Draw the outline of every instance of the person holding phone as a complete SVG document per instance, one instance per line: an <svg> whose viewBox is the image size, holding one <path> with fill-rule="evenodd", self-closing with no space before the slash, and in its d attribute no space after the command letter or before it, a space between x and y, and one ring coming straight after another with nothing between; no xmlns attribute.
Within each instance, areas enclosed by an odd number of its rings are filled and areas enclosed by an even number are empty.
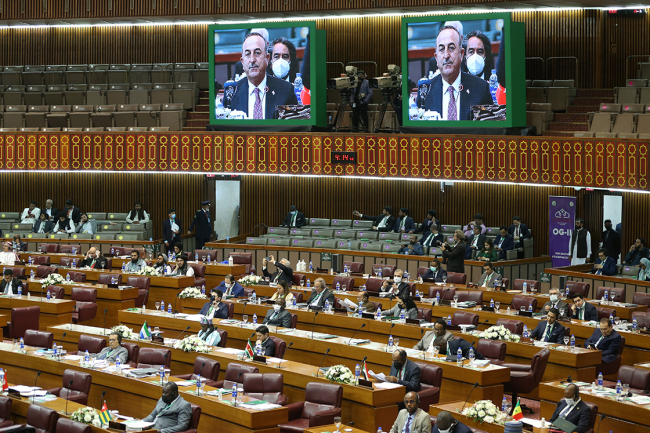
<svg viewBox="0 0 650 433"><path fill-rule="evenodd" d="M91 247L86 254L79 267L86 267L94 269L108 269L108 263L106 258L101 255L101 251L95 247Z"/></svg>
<svg viewBox="0 0 650 433"><path fill-rule="evenodd" d="M290 266L290 262L285 258L281 259L279 262L274 259L274 256L272 256L263 259L263 275L268 278L270 283L277 283L282 280L287 282L290 286L293 282L293 271ZM275 273L271 274L267 271L267 266L269 262L276 266L277 269Z"/></svg>

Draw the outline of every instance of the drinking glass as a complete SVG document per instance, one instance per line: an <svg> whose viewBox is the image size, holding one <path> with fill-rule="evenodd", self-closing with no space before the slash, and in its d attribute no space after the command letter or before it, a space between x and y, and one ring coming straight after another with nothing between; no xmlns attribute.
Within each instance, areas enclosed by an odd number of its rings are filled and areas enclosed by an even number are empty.
<svg viewBox="0 0 650 433"><path fill-rule="evenodd" d="M399 347L399 340L400 342L399 338L394 338L394 346L395 348Z"/></svg>
<svg viewBox="0 0 650 433"><path fill-rule="evenodd" d="M265 277L265 281L268 282L270 281L270 278L269 277Z"/></svg>
<svg viewBox="0 0 650 433"><path fill-rule="evenodd" d="M346 292L347 288L348 287L344 284L340 287L342 287L342 291L345 292Z"/></svg>
<svg viewBox="0 0 650 433"><path fill-rule="evenodd" d="M453 298L454 302L454 306L458 307L458 298L459 298L458 294L454 294Z"/></svg>
<svg viewBox="0 0 650 433"><path fill-rule="evenodd" d="M625 383L621 386L623 387L624 396L627 396L629 394L630 386L629 384Z"/></svg>
<svg viewBox="0 0 650 433"><path fill-rule="evenodd" d="M500 307L500 303L499 301L495 301L495 308L498 313Z"/></svg>
<svg viewBox="0 0 650 433"><path fill-rule="evenodd" d="M204 255L201 257L203 262L207 261L206 260L206 256Z"/></svg>
<svg viewBox="0 0 650 433"><path fill-rule="evenodd" d="M102 272L104 270L105 262L103 262L102 261L101 266Z"/></svg>
<svg viewBox="0 0 650 433"><path fill-rule="evenodd" d="M620 325L621 321L620 317L615 317L614 320L616 326L618 327Z"/></svg>
<svg viewBox="0 0 650 433"><path fill-rule="evenodd" d="M565 345L569 345L568 344L570 340L570 337L568 336L564 336L563 340Z"/></svg>
<svg viewBox="0 0 650 433"><path fill-rule="evenodd" d="M377 268L373 268L373 271L376 278L378 275L378 270Z"/></svg>
<svg viewBox="0 0 650 433"><path fill-rule="evenodd" d="M159 327L154 327L154 331L157 335L160 331Z"/></svg>
<svg viewBox="0 0 650 433"><path fill-rule="evenodd" d="M447 282L447 277L446 275L442 277L443 283L445 286Z"/></svg>
<svg viewBox="0 0 650 433"><path fill-rule="evenodd" d="M243 320L245 326L246 324L248 319L248 315L243 315Z"/></svg>
<svg viewBox="0 0 650 433"><path fill-rule="evenodd" d="M335 417L334 418L334 424L335 424L337 428L337 432L339 432L340 427L341 423L341 417L337 417L339 416Z"/></svg>
<svg viewBox="0 0 650 433"><path fill-rule="evenodd" d="M160 310L160 307L161 303L159 302L155 302L156 310Z"/></svg>
<svg viewBox="0 0 650 433"><path fill-rule="evenodd" d="M526 310L525 306L522 305L520 308L521 313L522 312L525 312Z"/></svg>
<svg viewBox="0 0 650 433"><path fill-rule="evenodd" d="M433 346L433 357L436 358L438 356L439 352L439 347L437 346Z"/></svg>
<svg viewBox="0 0 650 433"><path fill-rule="evenodd" d="M300 282L300 286L303 287L304 287L305 283L305 281L301 279Z"/></svg>

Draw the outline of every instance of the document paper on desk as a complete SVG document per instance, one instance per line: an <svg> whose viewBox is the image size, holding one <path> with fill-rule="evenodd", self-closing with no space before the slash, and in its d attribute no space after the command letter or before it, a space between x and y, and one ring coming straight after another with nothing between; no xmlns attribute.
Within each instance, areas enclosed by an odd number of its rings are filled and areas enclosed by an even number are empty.
<svg viewBox="0 0 650 433"><path fill-rule="evenodd" d="M650 397L642 396L638 395L631 397L627 398L627 400L631 401L637 404L642 405L650 404Z"/></svg>
<svg viewBox="0 0 650 433"><path fill-rule="evenodd" d="M344 304L348 306L352 309L356 309L358 306L357 304L353 302L349 299L345 298L343 302L344 302Z"/></svg>
<svg viewBox="0 0 650 433"><path fill-rule="evenodd" d="M381 383L375 383L375 387L378 389L392 389L400 387L404 386L397 383L383 382L379 382Z"/></svg>
<svg viewBox="0 0 650 433"><path fill-rule="evenodd" d="M533 427L540 428L543 426L541 425L542 421L540 420L532 419L523 417L521 420L522 423L530 425ZM548 427L552 424L546 421L544 427Z"/></svg>
<svg viewBox="0 0 650 433"><path fill-rule="evenodd" d="M126 427L127 432L128 431L139 431L146 430L153 426L156 423L152 422L147 422L140 420L129 420L131 421L126 421L123 423Z"/></svg>
<svg viewBox="0 0 650 433"><path fill-rule="evenodd" d="M369 375L382 382L384 382L386 381L386 377L384 373L375 374L372 370L370 370L368 371Z"/></svg>

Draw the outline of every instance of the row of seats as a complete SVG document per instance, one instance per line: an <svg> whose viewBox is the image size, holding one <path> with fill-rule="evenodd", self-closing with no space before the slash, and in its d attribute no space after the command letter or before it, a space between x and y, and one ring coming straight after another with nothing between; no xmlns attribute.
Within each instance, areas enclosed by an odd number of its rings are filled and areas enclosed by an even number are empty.
<svg viewBox="0 0 650 433"><path fill-rule="evenodd" d="M199 88L205 90L209 89L209 63L157 63L153 64L95 64L7 66L0 68L0 82L1 86L16 85L46 85L69 84L106 84L129 83L169 83L195 81L199 84Z"/></svg>
<svg viewBox="0 0 650 433"><path fill-rule="evenodd" d="M577 94L577 90L573 80L526 80L526 103L551 103L551 111L556 112L560 112L565 111L568 106L572 104Z"/></svg>
<svg viewBox="0 0 650 433"><path fill-rule="evenodd" d="M551 103L526 103L526 124L529 126L536 126L536 135L540 135L547 129L547 125L554 120L554 113L551 109Z"/></svg>
<svg viewBox="0 0 650 433"><path fill-rule="evenodd" d="M650 80L650 62L642 62L637 64L637 75L638 79L646 79Z"/></svg>
<svg viewBox="0 0 650 433"><path fill-rule="evenodd" d="M576 138L613 138L636 139L650 139L650 134L624 133L619 133L595 132L597 133L591 132L577 131L572 135Z"/></svg>
<svg viewBox="0 0 650 433"><path fill-rule="evenodd" d="M602 133L606 134L610 133L615 135L604 135L604 137L637 138L621 134L650 134L650 105L646 106L638 104L611 104L603 103L600 107L600 111L596 113L589 113L589 120L590 124L589 133Z"/></svg>
<svg viewBox="0 0 650 433"><path fill-rule="evenodd" d="M132 104L110 105L71 105L34 106L16 105L0 106L0 116L3 128L76 128L141 127L147 128L164 126L176 131L182 130L187 120L187 113L183 108L183 104L144 104L140 105Z"/></svg>
<svg viewBox="0 0 650 433"><path fill-rule="evenodd" d="M626 83L627 87L647 87L650 80L646 79L628 79Z"/></svg>
<svg viewBox="0 0 650 433"><path fill-rule="evenodd" d="M105 128L101 127L77 128L44 127L42 128L0 128L0 132L75 132L101 132L105 131L110 132L167 132L171 131L169 127L131 127L127 128L123 127L109 127Z"/></svg>
<svg viewBox="0 0 650 433"><path fill-rule="evenodd" d="M622 104L650 104L650 87L628 86L626 87L615 87L614 90L615 91L614 95L615 103ZM635 80L638 81L648 81L646 80ZM629 79L628 82L629 85Z"/></svg>
<svg viewBox="0 0 650 433"><path fill-rule="evenodd" d="M70 85L29 85L12 85L0 91L0 103L6 105L89 105L154 104L181 103L186 110L194 110L199 100L199 90L196 82L180 82L176 83L158 83L150 84L146 83L124 84L94 84L89 86L84 84Z"/></svg>

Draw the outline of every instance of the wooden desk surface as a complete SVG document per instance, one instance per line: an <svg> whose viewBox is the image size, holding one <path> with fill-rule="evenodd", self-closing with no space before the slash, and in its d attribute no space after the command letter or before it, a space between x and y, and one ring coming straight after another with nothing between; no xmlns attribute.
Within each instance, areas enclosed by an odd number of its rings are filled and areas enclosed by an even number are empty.
<svg viewBox="0 0 650 433"><path fill-rule="evenodd" d="M490 433L504 433L504 426L488 423L478 423L461 414L460 412L465 402L463 401L455 401L449 403L430 405L429 415L437 416L440 412L445 411L450 412L455 419L467 426L473 428ZM478 399L470 398L464 408L470 407Z"/></svg>
<svg viewBox="0 0 650 433"><path fill-rule="evenodd" d="M161 395L161 388L156 382L157 378L136 379L99 370L83 367L72 361L55 361L49 358L11 351L12 345L1 343L0 348L0 365L9 369L15 383L32 383L37 370L44 372L39 379L38 385L44 388L60 386L64 370L70 368L91 373L93 377L93 384L89 398L89 406L100 407L100 395L103 390L107 391L106 399L110 408L126 415L143 418L150 413ZM205 395L197 396L187 392L195 390L191 387L180 388L183 398L189 402L201 406L202 410L199 432L206 433L214 431L279 433L277 425L288 420L288 411L286 407L263 412L232 406L228 397L221 402L215 397ZM206 392L214 389L206 386ZM171 377L172 382L179 380Z"/></svg>
<svg viewBox="0 0 650 433"><path fill-rule="evenodd" d="M0 295L0 309L6 309L19 308L33 306L39 306L41 310L41 314L48 314L59 315L73 312L76 302L69 300L53 299L47 300L47 297L31 296L28 298L26 294L19 297L15 295L10 298L5 295Z"/></svg>
<svg viewBox="0 0 650 433"><path fill-rule="evenodd" d="M328 425L317 427L313 427L305 429L303 433L336 433L336 425L332 424L333 425ZM364 430L355 427L345 426L344 427L343 422L340 427L340 433L371 433ZM387 428L383 431L389 432L391 429Z"/></svg>
<svg viewBox="0 0 650 433"><path fill-rule="evenodd" d="M8 321L9 321L9 316L3 314L1 315L0 316L0 327L4 327L6 326Z"/></svg>

